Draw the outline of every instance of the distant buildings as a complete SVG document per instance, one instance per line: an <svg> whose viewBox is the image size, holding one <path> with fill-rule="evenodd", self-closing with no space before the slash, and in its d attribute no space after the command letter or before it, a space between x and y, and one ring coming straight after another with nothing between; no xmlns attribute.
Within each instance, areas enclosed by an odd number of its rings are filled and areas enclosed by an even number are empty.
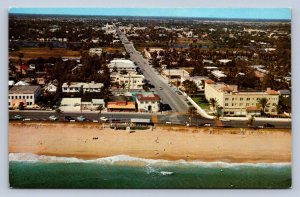
<svg viewBox="0 0 300 197"><path fill-rule="evenodd" d="M210 72L212 73L211 74L218 79L218 80L222 78L227 77L227 75L225 75L223 71L218 70L214 70Z"/></svg>
<svg viewBox="0 0 300 197"><path fill-rule="evenodd" d="M41 90L40 86L33 86L29 85L27 86L14 86L9 90L8 103L9 107L18 107L22 102L23 106L29 107L33 107L38 100L40 96L41 92Z"/></svg>
<svg viewBox="0 0 300 197"><path fill-rule="evenodd" d="M96 92L100 93L101 92L101 88L104 86L103 83L96 83L93 81L90 83L85 83L83 86L83 91L84 93L89 92Z"/></svg>
<svg viewBox="0 0 300 197"><path fill-rule="evenodd" d="M262 107L260 104L260 100L265 97L268 101L268 104L265 109L265 113L276 115L277 113L276 106L278 105L279 97L279 92L269 89L262 92L258 91L252 92L242 91L238 91L237 85L228 85L224 83L216 83L211 80L207 80L205 84L205 97L208 101L212 98L216 100L218 106L223 108L223 112L225 116L246 115L260 115L261 109L262 111Z"/></svg>
<svg viewBox="0 0 300 197"><path fill-rule="evenodd" d="M148 59L152 59L152 57L151 53L163 51L165 50L161 48L149 48L147 51L145 47L144 51L145 57Z"/></svg>
<svg viewBox="0 0 300 197"><path fill-rule="evenodd" d="M150 93L146 92L148 93L138 94L136 96L136 100L138 108L138 111L143 112L159 112L160 108L160 97L156 94Z"/></svg>

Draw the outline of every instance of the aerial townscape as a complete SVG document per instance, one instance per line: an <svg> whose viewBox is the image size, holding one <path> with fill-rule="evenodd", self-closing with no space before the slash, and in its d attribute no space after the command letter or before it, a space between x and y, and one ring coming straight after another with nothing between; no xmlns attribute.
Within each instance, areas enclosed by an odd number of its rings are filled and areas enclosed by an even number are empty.
<svg viewBox="0 0 300 197"><path fill-rule="evenodd" d="M117 155L126 155L132 159L119 159L124 163L131 161L140 162L135 158L216 162L219 161L233 163L290 163L291 156L291 20L243 20L208 18L113 16L101 16L18 14L10 13L9 18L8 106L9 114L9 149L11 162L27 159L47 162L52 159L59 164L61 162L53 157L74 157L80 160L106 158L103 162L112 162ZM234 181L226 182L225 177L220 185L194 183L177 185L162 181L159 186L152 183L152 176L175 177L177 172L161 167L157 170L147 169L151 175L147 183L139 183L131 182L126 185L112 182L87 185L74 184L59 185L59 180L51 185L33 185L33 179L28 185L11 175L19 173L12 163L10 168L10 183L12 187L67 188L250 188L285 188L291 185L290 165L283 169L286 178L270 185L266 177L265 184ZM217 168L221 174L228 169L220 164ZM249 169L255 174L255 169Z"/></svg>

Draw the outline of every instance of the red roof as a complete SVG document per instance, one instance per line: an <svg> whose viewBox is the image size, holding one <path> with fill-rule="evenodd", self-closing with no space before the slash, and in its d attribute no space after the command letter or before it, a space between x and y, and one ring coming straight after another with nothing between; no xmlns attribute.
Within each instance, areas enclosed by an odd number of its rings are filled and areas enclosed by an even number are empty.
<svg viewBox="0 0 300 197"><path fill-rule="evenodd" d="M277 91L273 90L267 90L266 93L271 95L275 95L279 94Z"/></svg>
<svg viewBox="0 0 300 197"><path fill-rule="evenodd" d="M204 81L206 82L204 83L210 84L214 84L215 82L213 80L209 79Z"/></svg>
<svg viewBox="0 0 300 197"><path fill-rule="evenodd" d="M29 68L27 65L23 64L22 66L21 64L21 69L26 70Z"/></svg>
<svg viewBox="0 0 300 197"><path fill-rule="evenodd" d="M137 94L136 97L139 101L160 101L160 97L156 94L145 95L141 94Z"/></svg>

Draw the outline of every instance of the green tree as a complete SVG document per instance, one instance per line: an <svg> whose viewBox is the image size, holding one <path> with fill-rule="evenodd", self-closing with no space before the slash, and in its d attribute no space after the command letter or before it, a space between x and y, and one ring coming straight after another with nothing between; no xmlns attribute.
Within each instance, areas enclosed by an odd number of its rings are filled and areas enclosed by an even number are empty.
<svg viewBox="0 0 300 197"><path fill-rule="evenodd" d="M259 102L259 104L262 108L262 113L265 114L265 111L266 107L269 107L268 103L268 99L266 98L261 98Z"/></svg>

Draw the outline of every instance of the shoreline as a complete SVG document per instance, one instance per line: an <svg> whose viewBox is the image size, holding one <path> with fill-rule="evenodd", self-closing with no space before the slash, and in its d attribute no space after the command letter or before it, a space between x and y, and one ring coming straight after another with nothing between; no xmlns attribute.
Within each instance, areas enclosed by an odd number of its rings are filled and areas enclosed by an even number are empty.
<svg viewBox="0 0 300 197"><path fill-rule="evenodd" d="M96 124L84 124L86 125L59 123L58 124L42 123L36 124L30 123L9 123L9 153L30 153L38 155L54 156L59 157L74 157L80 159L88 160L123 155L145 159L149 159L173 161L182 160L189 162L197 161L206 162L249 163L291 163L291 129L268 129L260 130L246 129L242 132L239 128L198 128L176 127L158 127L152 131L148 130L144 131L135 131L134 133L106 128Z"/></svg>

